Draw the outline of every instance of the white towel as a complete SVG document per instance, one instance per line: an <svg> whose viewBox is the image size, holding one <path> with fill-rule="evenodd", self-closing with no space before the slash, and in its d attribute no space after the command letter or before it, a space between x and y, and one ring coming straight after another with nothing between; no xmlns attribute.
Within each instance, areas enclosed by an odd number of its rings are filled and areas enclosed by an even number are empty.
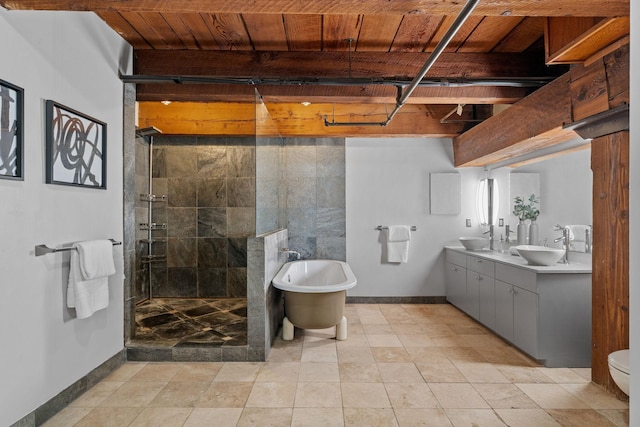
<svg viewBox="0 0 640 427"><path fill-rule="evenodd" d="M410 227L405 225L392 225L388 227L387 240L387 262L396 263L408 263L409 247L409 242L411 238L411 234Z"/></svg>
<svg viewBox="0 0 640 427"><path fill-rule="evenodd" d="M112 244L109 240L97 241L78 242L72 246L76 249L71 252L70 271L67 292L67 306L76 309L77 318L82 319L90 316L97 311L107 307L109 301L108 276L115 273L115 267L113 261Z"/></svg>
<svg viewBox="0 0 640 427"><path fill-rule="evenodd" d="M587 229L590 229L590 226L586 225L567 225L567 228L569 228L570 234L570 241L583 242L585 241L585 234Z"/></svg>

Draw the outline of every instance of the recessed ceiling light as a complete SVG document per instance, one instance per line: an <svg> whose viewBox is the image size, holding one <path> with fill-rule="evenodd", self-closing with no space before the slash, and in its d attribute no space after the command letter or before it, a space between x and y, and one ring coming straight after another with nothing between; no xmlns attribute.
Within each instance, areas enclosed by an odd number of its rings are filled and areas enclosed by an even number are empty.
<svg viewBox="0 0 640 427"><path fill-rule="evenodd" d="M168 100L164 100L160 102L164 105L169 105L173 102Z"/></svg>
<svg viewBox="0 0 640 427"><path fill-rule="evenodd" d="M308 102L304 101L306 102L302 102L300 103L304 106L308 106L311 105L311 102Z"/></svg>

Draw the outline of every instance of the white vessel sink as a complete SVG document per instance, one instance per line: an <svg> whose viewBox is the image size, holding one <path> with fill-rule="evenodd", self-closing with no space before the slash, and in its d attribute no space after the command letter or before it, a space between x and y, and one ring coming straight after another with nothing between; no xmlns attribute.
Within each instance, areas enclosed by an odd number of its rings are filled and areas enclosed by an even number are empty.
<svg viewBox="0 0 640 427"><path fill-rule="evenodd" d="M530 265L545 266L555 265L557 262L561 260L565 253L563 249L552 248L541 246L525 245L514 246L520 256L526 260Z"/></svg>
<svg viewBox="0 0 640 427"><path fill-rule="evenodd" d="M464 236L459 238L459 240L466 249L470 251L476 251L481 250L488 245L489 242L487 238L468 236Z"/></svg>

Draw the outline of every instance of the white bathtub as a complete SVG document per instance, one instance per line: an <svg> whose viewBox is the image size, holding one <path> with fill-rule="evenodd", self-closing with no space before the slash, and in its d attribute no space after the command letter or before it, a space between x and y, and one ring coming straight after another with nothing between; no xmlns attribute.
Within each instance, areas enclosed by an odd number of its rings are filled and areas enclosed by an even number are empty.
<svg viewBox="0 0 640 427"><path fill-rule="evenodd" d="M336 326L336 339L343 340L347 338L347 321L343 314L347 290L357 285L357 280L348 264L344 262L331 260L304 260L285 263L272 281L273 286L284 291L285 309L285 317L283 321L283 340L290 340L294 339L294 326L304 329L321 329Z"/></svg>

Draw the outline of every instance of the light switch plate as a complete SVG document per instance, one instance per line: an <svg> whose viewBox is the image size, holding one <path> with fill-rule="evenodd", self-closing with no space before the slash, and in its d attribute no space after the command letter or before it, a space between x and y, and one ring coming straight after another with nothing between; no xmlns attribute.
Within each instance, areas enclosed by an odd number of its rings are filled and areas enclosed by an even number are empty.
<svg viewBox="0 0 640 427"><path fill-rule="evenodd" d="M466 222L466 227L471 227L471 219L468 219L467 217Z"/></svg>

